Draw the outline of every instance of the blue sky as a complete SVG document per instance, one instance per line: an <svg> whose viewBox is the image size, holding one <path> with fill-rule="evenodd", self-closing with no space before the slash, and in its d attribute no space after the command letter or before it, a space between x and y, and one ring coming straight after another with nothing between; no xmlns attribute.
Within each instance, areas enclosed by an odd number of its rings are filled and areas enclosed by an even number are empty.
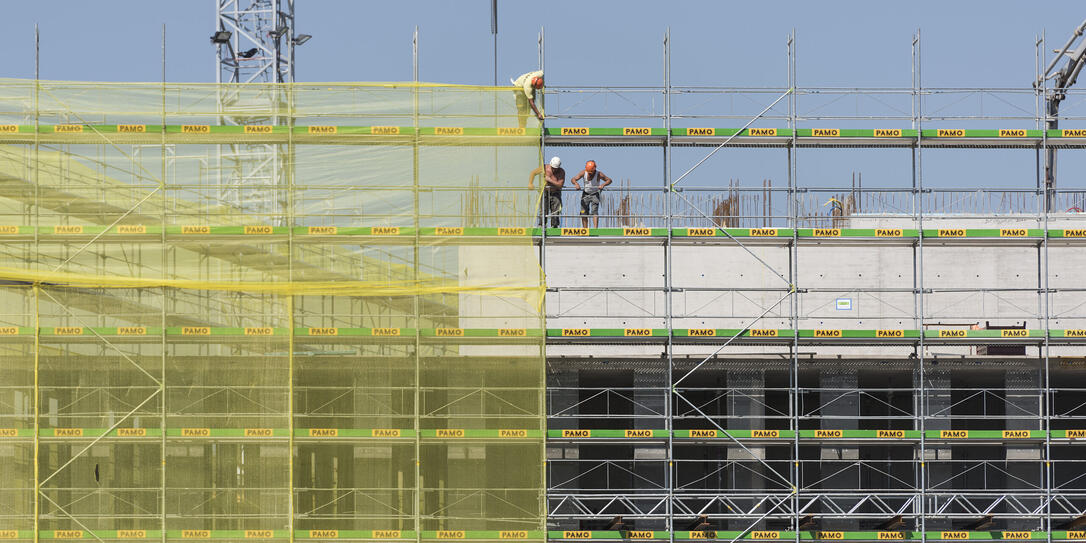
<svg viewBox="0 0 1086 543"><path fill-rule="evenodd" d="M545 2L499 1L499 77L504 81L537 65L536 34L545 26L547 81L550 86L651 86L662 84L662 36L669 25L672 33L672 78L675 85L786 86L786 37L794 28L796 33L799 86L910 86L911 37L919 29L922 35L924 87L1010 87L1027 90L1035 74L1035 38L1047 32L1048 50L1060 46L1086 15L1082 2L1056 1L1042 4L1002 1L825 2L627 1L552 0ZM167 23L167 78L171 81L214 81L214 50L207 40L214 27L214 0L89 2L38 0L31 2L7 2L0 30L6 77L33 77L33 24L41 27L41 76L46 79L157 81L161 73L161 25ZM490 83L492 76L489 0L388 1L296 0L297 30L315 36L297 51L298 81L375 81L411 79L411 37L416 24L420 32L420 79L433 82ZM1032 152L928 151L925 155L925 180L944 186L1033 186L1035 165ZM907 151L801 151L799 169L800 181L812 185L847 185L852 171L863 171L865 185L902 186L910 181ZM693 185L718 186L738 177L745 185L760 186L764 177L783 185L785 174L782 151L722 152L688 181ZM642 149L565 150L568 163L595 157L612 177L630 179L634 185L657 186L660 182L658 151ZM995 96L932 97L932 108L989 113L1016 110ZM574 108L579 99L560 97L557 111L619 113L638 110L620 95L599 95ZM827 105L825 111L846 114L887 112L887 104L846 98ZM691 112L757 112L760 104L718 100L691 105ZM1086 186L1072 170L1084 164L1074 153L1063 153L1061 165L1070 173L1062 186ZM676 151L675 176L703 156L706 150ZM559 122L564 124L633 125L634 121ZM732 126L744 124L737 120L717 120L700 126ZM1032 121L1016 121L1010 127L1034 128ZM1077 99L1067 111L1085 111ZM958 122L955 127L991 126Z"/></svg>
<svg viewBox="0 0 1086 543"><path fill-rule="evenodd" d="M1028 86L1034 71L1034 38L1047 30L1050 44L1062 43L1086 16L1081 2L1055 1L1042 5L1008 1L874 2L870 1L774 2L681 1L674 2L553 0L545 2L499 1L499 74L508 78L536 64L536 36L541 26L546 28L549 85L649 85L661 83L661 36L669 25L673 36L673 78L676 84L777 86L785 84L785 38L794 27L798 36L800 84L809 85L908 86L910 82L910 44L912 33L921 28L924 41L924 83L929 86ZM104 0L100 2L40 0L5 3L5 18L0 24L7 76L33 77L33 25L39 23L42 33L42 74L43 78L122 81L159 79L161 23L167 23L167 76L172 81L213 81L215 53L207 38L213 28L214 0ZM462 83L488 83L492 76L492 52L488 0L388 1L296 0L298 30L316 37L297 51L299 81L402 80L411 79L411 35L416 24L421 34L421 76L423 80Z"/></svg>

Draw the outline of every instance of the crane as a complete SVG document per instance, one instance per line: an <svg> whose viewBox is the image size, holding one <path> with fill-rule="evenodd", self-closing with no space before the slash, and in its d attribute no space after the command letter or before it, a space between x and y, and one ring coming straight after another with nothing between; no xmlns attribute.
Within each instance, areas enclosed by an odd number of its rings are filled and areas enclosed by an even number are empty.
<svg viewBox="0 0 1086 543"><path fill-rule="evenodd" d="M1060 104L1067 96L1067 89L1074 85L1086 61L1086 40L1082 41L1072 52L1068 50L1086 31L1086 19L1074 31L1070 38L1034 83L1034 89L1042 88L1047 79L1055 80L1052 87L1046 89L1045 97L1046 119L1046 129L1058 129ZM1045 204L1046 212L1051 210L1053 195L1052 191L1056 185L1056 149L1050 146L1046 151L1044 172L1046 193ZM1054 68L1064 56L1069 57L1067 64L1061 69L1054 72Z"/></svg>
<svg viewBox="0 0 1086 543"><path fill-rule="evenodd" d="M210 39L216 53L217 83L226 84L217 86L220 123L231 125L262 124L286 124L285 118L277 112L288 111L291 103L281 88L267 83L293 83L295 79L295 49L310 39L312 35L295 33L295 0L214 0L216 12L216 28ZM282 145L239 141L218 146L216 171L220 202L248 212L277 217L280 222L285 217L282 187L288 185L289 163Z"/></svg>

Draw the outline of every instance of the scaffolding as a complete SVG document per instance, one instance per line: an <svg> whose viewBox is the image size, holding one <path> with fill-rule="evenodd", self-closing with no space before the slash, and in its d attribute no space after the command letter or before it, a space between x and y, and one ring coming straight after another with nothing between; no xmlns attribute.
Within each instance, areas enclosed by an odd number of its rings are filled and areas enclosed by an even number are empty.
<svg viewBox="0 0 1086 543"><path fill-rule="evenodd" d="M1066 168L1059 187L1044 186L1042 158L1049 149L1082 150L1081 129L1045 130L1044 87L1034 89L926 88L921 85L919 33L913 39L913 77L910 89L817 88L797 86L794 35L788 38L788 82L780 88L690 87L671 84L669 35L663 39L663 85L652 87L549 88L545 153L610 152L612 165L633 154L658 153L661 184L649 170L605 192L600 228L580 228L577 193L565 192L562 228L536 229L548 290L548 518L550 539L905 540L1079 539L1086 536L1086 488L1080 436L1085 436L1082 289L1068 278L1081 266L1084 188ZM906 185L857 176L839 185L803 178L798 158L843 151L899 159ZM987 153L1016 153L1033 162L1028 179L997 189L983 180L962 180L966 165ZM760 187L718 178L699 166L709 160L738 162L745 153L783 162L784 183L762 177ZM954 177L925 181L925 159L939 163L941 153L962 157ZM1060 119L1081 122L1081 113L1066 109Z"/></svg>
<svg viewBox="0 0 1086 543"><path fill-rule="evenodd" d="M1040 175L1014 189L925 183L925 160L939 153L1013 152L1035 156L1086 149L1086 130L1045 130L1041 89L933 89L920 86L919 37L914 40L914 85L906 89L802 88L795 81L794 39L789 39L788 83L777 89L672 86L666 36L662 87L547 89L554 126L517 128L512 89L406 84L301 84L238 88L274 97L275 110L219 125L218 86L4 81L0 145L4 376L0 430L2 538L419 540L714 539L835 540L1086 539L1086 476L1080 451L1086 435L1086 318L1080 276L1086 232L1082 187L1045 187ZM605 196L604 228L579 228L573 213L563 228L532 227L539 193L522 181L541 161L540 148L658 151L662 184L633 181ZM225 195L215 173L217 147L239 143L274 146L284 159L267 207L247 208ZM836 150L893 153L903 161L907 187L856 178L849 186L802 182L799 155ZM786 182L724 186L698 167L721 156L770 152L782 155ZM1070 99L1060 113L1069 127L1083 121ZM845 100L876 109L861 115L839 107ZM603 114L600 97L632 108ZM971 100L1005 104L994 114ZM565 209L577 209L576 194L565 193Z"/></svg>

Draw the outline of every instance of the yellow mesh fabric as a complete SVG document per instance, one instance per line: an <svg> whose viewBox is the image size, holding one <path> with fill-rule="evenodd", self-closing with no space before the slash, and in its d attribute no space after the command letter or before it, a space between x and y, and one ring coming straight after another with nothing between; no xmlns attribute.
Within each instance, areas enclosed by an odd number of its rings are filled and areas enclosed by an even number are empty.
<svg viewBox="0 0 1086 543"><path fill-rule="evenodd" d="M542 279L530 238L538 195L525 180L541 161L538 128L519 128L511 89L398 83L241 86L79 83L0 80L0 476L0 538L166 539L544 539Z"/></svg>

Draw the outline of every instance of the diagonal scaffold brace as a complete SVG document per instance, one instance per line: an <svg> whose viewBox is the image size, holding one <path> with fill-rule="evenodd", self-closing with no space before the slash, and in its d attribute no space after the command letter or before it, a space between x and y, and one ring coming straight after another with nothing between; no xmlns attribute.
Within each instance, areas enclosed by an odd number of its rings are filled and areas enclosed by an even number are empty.
<svg viewBox="0 0 1086 543"><path fill-rule="evenodd" d="M739 129L668 185L668 191L676 194L692 208L712 224L722 233L744 250L758 262L788 286L787 292L741 329L677 380L672 383L669 391L687 404L714 427L787 485L791 490L791 495L795 495L799 490L786 478L695 405L677 390L677 386L746 332L758 321L796 292L795 286L777 270L719 225L714 223L710 217L686 198L681 191L676 190L676 185L720 150L726 146L779 103L794 92L795 88L789 88ZM731 541L734 543L786 501L782 499Z"/></svg>

